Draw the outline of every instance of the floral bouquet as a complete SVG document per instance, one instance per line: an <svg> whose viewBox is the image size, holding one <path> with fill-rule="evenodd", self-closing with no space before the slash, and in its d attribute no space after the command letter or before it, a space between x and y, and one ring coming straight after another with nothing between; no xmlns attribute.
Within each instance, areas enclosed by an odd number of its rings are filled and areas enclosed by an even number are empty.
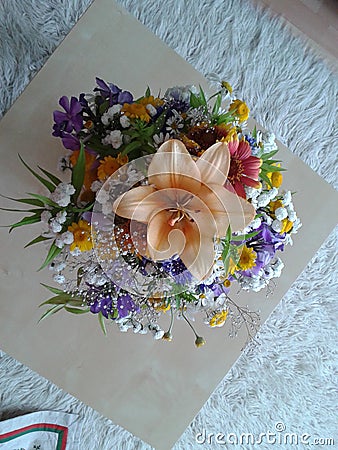
<svg viewBox="0 0 338 450"><path fill-rule="evenodd" d="M208 327L220 327L230 321L230 335L234 336L244 323L250 337L255 333L259 319L258 314L238 305L230 295L231 287L257 292L265 287L270 288L273 279L281 275L283 263L278 254L288 244L301 225L294 209L291 191L281 189L283 179L281 163L276 157L278 151L273 134L247 129L249 109L243 101L233 98L230 84L221 81L218 91L208 99L202 89L191 86L169 88L163 96L153 96L148 88L142 97L135 99L131 93L97 78L94 93L69 98L64 96L58 101L62 110L54 111L53 136L60 138L67 152L59 161L60 178L42 168L40 174L21 161L49 192L45 195L31 194L29 198L11 199L31 206L30 215L11 225L9 230L42 221L43 227L41 234L26 246L44 241L50 248L40 269L48 266L58 287L44 286L55 295L42 304L50 306L42 318L63 310L76 314L90 313L97 315L102 329L106 334L106 322L115 323L122 332L132 329L136 333L151 333L155 339L171 340L174 318L184 319L194 332L196 347L206 342L195 330L192 323L198 311Z"/></svg>

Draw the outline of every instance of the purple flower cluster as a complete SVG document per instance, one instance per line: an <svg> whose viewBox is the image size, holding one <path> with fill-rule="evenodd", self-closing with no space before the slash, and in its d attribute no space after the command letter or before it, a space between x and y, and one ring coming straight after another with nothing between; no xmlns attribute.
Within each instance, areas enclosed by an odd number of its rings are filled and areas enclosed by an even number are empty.
<svg viewBox="0 0 338 450"><path fill-rule="evenodd" d="M129 293L117 292L112 289L107 290L107 287L99 287L91 285L88 294L90 298L90 311L94 314L102 313L104 317L108 318L110 317L119 318L123 318L127 317L131 313L138 313L140 310L139 306L135 304L135 303ZM114 317L114 312L115 314L117 310L118 316Z"/></svg>

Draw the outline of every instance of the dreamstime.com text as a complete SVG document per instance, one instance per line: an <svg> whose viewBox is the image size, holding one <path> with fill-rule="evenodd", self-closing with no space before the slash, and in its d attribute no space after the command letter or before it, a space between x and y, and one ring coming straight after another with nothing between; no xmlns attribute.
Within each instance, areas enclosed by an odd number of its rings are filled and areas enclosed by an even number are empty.
<svg viewBox="0 0 338 450"><path fill-rule="evenodd" d="M302 444L309 445L334 446L334 439L327 437L315 437L308 433L297 434L297 433L286 432L286 427L283 422L276 422L274 431L268 431L257 434L249 433L242 433L240 434L231 432L226 434L221 432L217 433L209 433L204 429L196 434L195 439L196 443L203 445L208 444L229 445L239 445L237 444L246 445L253 444L258 445L267 443L270 444L276 444L283 445L281 444L297 445Z"/></svg>

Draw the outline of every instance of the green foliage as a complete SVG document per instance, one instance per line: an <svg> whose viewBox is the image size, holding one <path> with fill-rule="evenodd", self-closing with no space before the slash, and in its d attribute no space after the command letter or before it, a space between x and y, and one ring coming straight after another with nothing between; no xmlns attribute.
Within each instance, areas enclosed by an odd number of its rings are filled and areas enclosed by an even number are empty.
<svg viewBox="0 0 338 450"><path fill-rule="evenodd" d="M81 146L78 158L76 163L72 170L72 173L71 182L74 187L76 191L73 195L73 200L75 204L77 200L83 186L83 184L85 173L85 155L84 146L81 142Z"/></svg>
<svg viewBox="0 0 338 450"><path fill-rule="evenodd" d="M104 335L107 335L106 325L105 323L105 319L101 311L98 314L98 318L101 329Z"/></svg>
<svg viewBox="0 0 338 450"><path fill-rule="evenodd" d="M62 249L56 246L54 241L51 246L49 250L45 260L41 267L37 270L39 271L43 269L50 263L61 253Z"/></svg>
<svg viewBox="0 0 338 450"><path fill-rule="evenodd" d="M19 158L24 165L40 182L51 192L53 192L54 191L56 186L53 183L46 179L42 177L27 165L27 164L22 158L19 154Z"/></svg>

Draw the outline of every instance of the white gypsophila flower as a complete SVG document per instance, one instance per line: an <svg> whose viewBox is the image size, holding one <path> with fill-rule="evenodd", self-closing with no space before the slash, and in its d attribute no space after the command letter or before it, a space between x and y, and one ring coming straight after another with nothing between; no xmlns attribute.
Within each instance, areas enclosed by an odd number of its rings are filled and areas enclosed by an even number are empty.
<svg viewBox="0 0 338 450"><path fill-rule="evenodd" d="M272 188L268 191L267 192L269 196L270 200L276 199L275 198L278 194L278 189L275 187Z"/></svg>
<svg viewBox="0 0 338 450"><path fill-rule="evenodd" d="M61 237L64 243L65 244L69 245L73 243L74 239L74 236L72 232L68 231L67 231L63 233L62 233Z"/></svg>
<svg viewBox="0 0 338 450"><path fill-rule="evenodd" d="M122 109L122 105L118 104L114 104L116 105L111 106L107 111L108 114L112 117L116 114L120 113L121 109Z"/></svg>
<svg viewBox="0 0 338 450"><path fill-rule="evenodd" d="M291 246L293 245L293 241L291 236L288 232L285 237L284 245L285 243L285 245L289 245Z"/></svg>
<svg viewBox="0 0 338 450"><path fill-rule="evenodd" d="M108 215L112 213L113 209L113 206L111 202L107 202L107 203L102 204L102 212L104 215Z"/></svg>
<svg viewBox="0 0 338 450"><path fill-rule="evenodd" d="M103 188L99 190L96 195L96 200L101 204L105 204L108 200L109 202L109 192L105 189Z"/></svg>
<svg viewBox="0 0 338 450"><path fill-rule="evenodd" d="M291 231L293 233L297 233L297 231L301 228L302 224L299 218L297 218L293 224L293 227Z"/></svg>
<svg viewBox="0 0 338 450"><path fill-rule="evenodd" d="M75 247L74 250L71 250L70 253L72 256L76 257L81 255L81 252L78 247Z"/></svg>
<svg viewBox="0 0 338 450"><path fill-rule="evenodd" d="M283 195L282 198L282 202L285 207L289 206L289 205L292 201L292 195L290 191L286 191Z"/></svg>
<svg viewBox="0 0 338 450"><path fill-rule="evenodd" d="M64 284L66 280L64 276L59 274L57 274L53 276L54 281L59 284Z"/></svg>
<svg viewBox="0 0 338 450"><path fill-rule="evenodd" d="M62 230L62 226L57 220L53 219L50 220L49 226L50 230L54 233L58 233Z"/></svg>
<svg viewBox="0 0 338 450"><path fill-rule="evenodd" d="M130 126L130 122L129 118L125 115L122 115L120 118L120 123L123 128L128 128Z"/></svg>
<svg viewBox="0 0 338 450"><path fill-rule="evenodd" d="M65 211L61 211L56 214L55 219L56 220L61 224L62 224L66 221L67 217L67 212Z"/></svg>
<svg viewBox="0 0 338 450"><path fill-rule="evenodd" d="M164 335L164 331L162 330L157 330L159 331L155 331L151 332L153 333L153 338L156 340L162 339L163 335Z"/></svg>
<svg viewBox="0 0 338 450"><path fill-rule="evenodd" d="M67 206L70 202L70 196L75 193L75 188L69 183L64 183L62 182L55 188L54 192L52 192L50 197L52 201L63 207Z"/></svg>
<svg viewBox="0 0 338 450"><path fill-rule="evenodd" d="M280 207L275 210L275 217L280 221L281 221L287 217L288 215L286 208L282 207Z"/></svg>
<svg viewBox="0 0 338 450"><path fill-rule="evenodd" d="M253 199L257 198L260 194L262 190L261 187L256 189L252 187L246 186L244 186L246 194L247 199Z"/></svg>
<svg viewBox="0 0 338 450"><path fill-rule="evenodd" d="M41 217L41 222L46 223L48 223L52 216L53 215L49 212L51 211L46 210L42 212Z"/></svg>
<svg viewBox="0 0 338 450"><path fill-rule="evenodd" d="M56 272L60 272L66 268L67 264L64 262L56 262L53 267L53 270Z"/></svg>
<svg viewBox="0 0 338 450"><path fill-rule="evenodd" d="M133 331L135 334L140 332L142 328L142 324L139 322L134 322L133 329Z"/></svg>
<svg viewBox="0 0 338 450"><path fill-rule="evenodd" d="M55 246L61 249L63 248L65 244L64 243L62 238L61 237L57 237L59 238L56 238L55 242Z"/></svg>
<svg viewBox="0 0 338 450"><path fill-rule="evenodd" d="M150 115L151 116L153 117L154 116L157 114L157 109L151 104L147 104L146 107L146 109Z"/></svg>
<svg viewBox="0 0 338 450"><path fill-rule="evenodd" d="M101 141L103 145L111 145L114 149L118 149L122 144L123 140L123 136L120 130L113 130L104 138Z"/></svg>
<svg viewBox="0 0 338 450"><path fill-rule="evenodd" d="M258 207L264 207L268 205L270 201L270 197L268 193L266 192L262 192L257 198L257 203Z"/></svg>
<svg viewBox="0 0 338 450"><path fill-rule="evenodd" d="M95 180L91 185L90 189L91 189L92 192L96 192L100 190L102 188L103 184L103 182L98 180Z"/></svg>
<svg viewBox="0 0 338 450"><path fill-rule="evenodd" d="M262 132L262 142L264 145L264 152L267 153L278 149L278 147L275 141L276 139L275 134L267 131L266 132Z"/></svg>
<svg viewBox="0 0 338 450"><path fill-rule="evenodd" d="M101 121L103 125L108 126L110 122L111 118L109 115L110 114L104 113L101 118Z"/></svg>
<svg viewBox="0 0 338 450"><path fill-rule="evenodd" d="M55 190L59 189L58 188L67 195L72 195L74 194L76 190L72 184L70 183L60 183L56 188Z"/></svg>
<svg viewBox="0 0 338 450"><path fill-rule="evenodd" d="M278 233L281 232L282 228L283 228L283 224L280 220L276 219L272 222L271 226L274 231Z"/></svg>
<svg viewBox="0 0 338 450"><path fill-rule="evenodd" d="M288 217L291 222L295 222L297 220L297 216L295 211L291 211L288 213Z"/></svg>

